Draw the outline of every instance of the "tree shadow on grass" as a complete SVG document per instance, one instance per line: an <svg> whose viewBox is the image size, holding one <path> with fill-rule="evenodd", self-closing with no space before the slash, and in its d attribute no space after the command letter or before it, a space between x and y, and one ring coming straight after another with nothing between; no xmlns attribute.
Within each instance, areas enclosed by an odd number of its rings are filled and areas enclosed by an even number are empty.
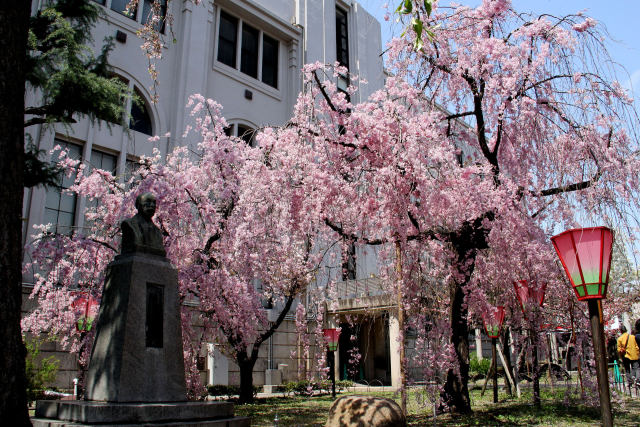
<svg viewBox="0 0 640 427"><path fill-rule="evenodd" d="M474 413L467 415L440 414L436 420L436 425L441 426L594 426L600 425L600 415L599 408L588 407L574 402L568 404L557 398L556 400L543 400L541 408L536 408L528 401L505 400L497 404L483 403L474 405ZM324 426L333 400L330 396L296 397L278 397L260 398L253 404L235 406L235 415L252 417L252 426L257 427L273 426L276 412L279 420L278 426ZM614 425L623 427L640 425L640 399L626 399L622 406L614 405ZM408 416L408 426L430 426L434 424L429 408L415 409ZM394 397L390 394L384 397Z"/></svg>
<svg viewBox="0 0 640 427"><path fill-rule="evenodd" d="M274 419L277 413L280 426L324 426L327 418L329 408L333 402L332 396L297 397L273 397L256 399L256 403L244 405L235 405L235 414L241 416L252 416L252 426L257 427L274 425Z"/></svg>
<svg viewBox="0 0 640 427"><path fill-rule="evenodd" d="M515 426L528 426L537 425L541 426L556 425L590 425L597 424L600 419L599 409L575 405L566 405L560 402L543 403L539 409L529 403L515 402L506 402L480 408L474 408L474 413L467 415L443 414L436 421L438 426L500 426L504 425ZM409 425L420 426L433 425L433 417L419 415L411 417Z"/></svg>

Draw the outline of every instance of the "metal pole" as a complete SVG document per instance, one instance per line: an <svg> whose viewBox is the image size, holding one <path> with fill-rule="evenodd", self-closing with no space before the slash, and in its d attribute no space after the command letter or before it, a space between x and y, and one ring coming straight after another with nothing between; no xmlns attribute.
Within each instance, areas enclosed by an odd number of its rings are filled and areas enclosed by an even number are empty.
<svg viewBox="0 0 640 427"><path fill-rule="evenodd" d="M498 401L498 394L497 371L497 352L496 350L497 340L496 338L492 338L492 358L494 362L493 379L493 403L497 403ZM505 369L506 371L506 367L504 367Z"/></svg>
<svg viewBox="0 0 640 427"><path fill-rule="evenodd" d="M602 308L600 299L588 299L588 305L590 321L597 372L598 386L600 401L602 426L609 427L613 425L613 419L611 410L606 349L604 343L604 336L602 316Z"/></svg>
<svg viewBox="0 0 640 427"><path fill-rule="evenodd" d="M334 351L329 351L329 356L330 372L332 384L332 396L335 400L336 395L336 391L335 370L335 364Z"/></svg>

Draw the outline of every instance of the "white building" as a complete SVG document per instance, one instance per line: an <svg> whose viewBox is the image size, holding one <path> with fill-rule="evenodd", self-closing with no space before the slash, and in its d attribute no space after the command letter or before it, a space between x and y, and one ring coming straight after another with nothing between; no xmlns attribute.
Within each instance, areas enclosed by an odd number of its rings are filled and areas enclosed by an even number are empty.
<svg viewBox="0 0 640 427"><path fill-rule="evenodd" d="M48 151L57 144L68 146L72 155L93 166L112 171L123 179L137 158L157 148L164 154L184 141L180 138L189 114L184 107L190 95L196 93L219 102L234 135L250 137L251 130L268 125L282 125L289 119L302 83L300 71L303 64L318 61L325 63L341 62L353 73L368 81L351 100L358 103L384 84L380 23L354 0L206 0L197 5L187 1L171 0L168 11L173 17L173 27L163 29L165 46L162 59L157 61L158 81L158 103L151 103L153 82L148 73L148 61L140 48L142 41L135 35L150 14L150 0L141 0L134 17L125 16L122 12L129 0L96 0L104 13L92 33L98 48L105 37L112 36L117 40L109 61L114 70L145 103L144 109L128 101L127 108L132 118L131 130L114 124L93 123L85 119L70 127L57 126L34 126L27 129L38 148ZM25 191L23 241L26 246L34 224L52 223L60 233L83 229L85 200L54 189L34 188ZM264 346L265 360L257 362L255 384L264 384L266 370L289 364L289 354L296 341L292 322L285 322L278 334ZM209 355L207 383L234 383L234 367L215 349ZM60 351L57 358L62 360L58 386L69 388L76 369L75 360ZM148 141L149 136L171 134L153 143ZM30 293L29 276L25 274L24 294ZM368 273L358 264L358 277L368 277ZM27 105L33 105L36 99L34 94L28 94ZM45 1L39 0L32 5L36 11ZM285 379L293 379L293 373L284 370ZM42 350L59 351L52 346ZM63 188L72 183L66 179Z"/></svg>

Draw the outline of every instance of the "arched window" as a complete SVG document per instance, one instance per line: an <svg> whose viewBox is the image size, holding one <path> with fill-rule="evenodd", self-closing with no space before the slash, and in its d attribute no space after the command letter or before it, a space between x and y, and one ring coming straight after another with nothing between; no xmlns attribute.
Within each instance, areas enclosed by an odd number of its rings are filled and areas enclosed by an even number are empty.
<svg viewBox="0 0 640 427"><path fill-rule="evenodd" d="M115 74L114 77L119 79L128 87L129 91L133 94L133 98L130 103L130 109L125 112L125 118L129 116L129 129L151 136L153 135L153 124L152 117L149 106L144 95L142 94L141 90L128 79L120 75ZM101 117L101 119L109 121L113 120L113 118ZM122 103L127 103L126 98Z"/></svg>
<svg viewBox="0 0 640 427"><path fill-rule="evenodd" d="M146 102L143 96L137 87L134 87L135 98L132 102L131 106L130 121L129 127L133 130L149 135L153 134L152 122Z"/></svg>
<svg viewBox="0 0 640 427"><path fill-rule="evenodd" d="M246 142L250 146L255 146L255 136L256 130L249 125L240 123L232 124L225 128L225 133L229 136L236 136L240 138Z"/></svg>

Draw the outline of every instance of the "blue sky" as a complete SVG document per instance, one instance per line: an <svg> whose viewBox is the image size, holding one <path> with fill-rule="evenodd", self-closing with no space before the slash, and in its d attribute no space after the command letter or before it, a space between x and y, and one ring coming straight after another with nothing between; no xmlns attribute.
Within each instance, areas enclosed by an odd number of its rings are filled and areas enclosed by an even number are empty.
<svg viewBox="0 0 640 427"><path fill-rule="evenodd" d="M587 15L604 24L614 42L610 43L608 47L613 60L621 64L627 71L629 76L622 74L618 76L620 82L626 87L633 85L636 99L640 99L640 0L512 0L512 4L515 9L522 12L532 12L537 14L548 13L558 16L582 11ZM390 9L395 9L400 0L357 0L382 23L383 43L394 35L399 35L403 29L392 18L388 21L384 21L385 10L383 6L388 3ZM479 4L480 0L458 0L457 3L473 6ZM442 4L450 2L442 0Z"/></svg>

